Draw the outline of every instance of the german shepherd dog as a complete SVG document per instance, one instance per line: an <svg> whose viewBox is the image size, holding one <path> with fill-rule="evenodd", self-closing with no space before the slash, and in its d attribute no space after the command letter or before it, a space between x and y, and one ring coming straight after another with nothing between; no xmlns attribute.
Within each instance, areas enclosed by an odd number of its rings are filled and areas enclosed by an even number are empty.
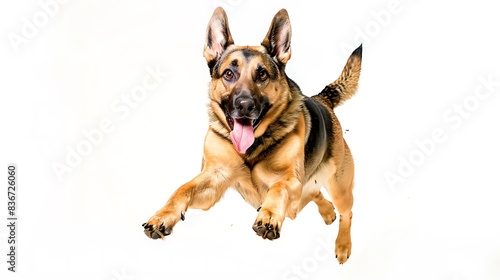
<svg viewBox="0 0 500 280"><path fill-rule="evenodd" d="M220 6L214 11L207 28L205 45L203 54L207 62L211 77L209 92L209 128L205 138L201 173L175 191L166 204L143 225L146 235L154 240L172 234L173 228L179 220L184 220L187 208L210 209L230 187L236 189L246 201L259 212L252 228L262 238L271 240L279 238L285 216L293 219L311 201L315 202L324 221L329 226L336 218L333 204L341 217L335 250L339 263L345 263L351 253L351 241L350 230L352 217L354 164L351 153L343 137L343 131L333 109L355 94L361 69L362 45L354 50L338 79L324 88L319 94L309 97L302 94L297 84L286 75L285 67L291 56L291 25L287 11L283 9L276 14L266 35L260 46L235 46L229 29L227 15ZM334 204L324 198L320 190L322 186L326 187Z"/></svg>

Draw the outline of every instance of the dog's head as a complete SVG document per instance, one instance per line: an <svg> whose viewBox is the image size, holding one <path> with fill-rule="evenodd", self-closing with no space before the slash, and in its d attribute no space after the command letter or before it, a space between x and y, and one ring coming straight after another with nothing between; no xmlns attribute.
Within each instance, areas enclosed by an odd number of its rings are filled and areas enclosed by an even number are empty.
<svg viewBox="0 0 500 280"><path fill-rule="evenodd" d="M283 9L276 14L266 35L260 46L236 46L230 33L226 12L220 7L214 11L207 28L206 42L204 50L204 56L209 67L212 80L209 94L212 110L220 122L230 133L231 140L235 148L239 153L244 154L253 143L255 139L263 134L268 126L275 120L289 101L291 96L284 68L291 56L290 40L291 36L291 27L288 13Z"/></svg>

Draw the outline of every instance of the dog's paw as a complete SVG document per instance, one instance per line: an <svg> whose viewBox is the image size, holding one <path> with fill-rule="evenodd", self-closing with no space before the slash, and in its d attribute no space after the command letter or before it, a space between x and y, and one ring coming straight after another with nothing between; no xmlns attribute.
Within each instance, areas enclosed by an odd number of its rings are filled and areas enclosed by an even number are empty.
<svg viewBox="0 0 500 280"><path fill-rule="evenodd" d="M264 209L261 209L257 218L252 228L256 233L264 239L270 239L268 240L278 239L280 236L280 231L282 220L283 219L279 219L269 211Z"/></svg>
<svg viewBox="0 0 500 280"><path fill-rule="evenodd" d="M179 219L184 220L184 213L177 214L169 212L161 212L159 211L153 216L147 222L143 224L144 232L149 238L154 239L163 238L171 234L174 226L179 220Z"/></svg>
<svg viewBox="0 0 500 280"><path fill-rule="evenodd" d="M334 208L331 202L327 201L329 202L323 207L317 207L319 208L319 212L323 219L327 226L333 223L336 219L336 214L334 210Z"/></svg>
<svg viewBox="0 0 500 280"><path fill-rule="evenodd" d="M351 241L349 240L341 241L343 240L337 240L335 250L336 257L339 263L342 264L346 262L349 258L351 254Z"/></svg>

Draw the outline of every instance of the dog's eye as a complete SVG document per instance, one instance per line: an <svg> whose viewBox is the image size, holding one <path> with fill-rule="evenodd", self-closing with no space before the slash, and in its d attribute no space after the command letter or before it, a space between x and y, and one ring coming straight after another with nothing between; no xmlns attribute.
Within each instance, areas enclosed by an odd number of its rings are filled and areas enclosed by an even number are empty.
<svg viewBox="0 0 500 280"><path fill-rule="evenodd" d="M259 80L263 82L264 81L268 79L268 73L267 71L262 69L262 70L259 71L257 76Z"/></svg>
<svg viewBox="0 0 500 280"><path fill-rule="evenodd" d="M234 74L231 70L227 69L229 70L225 70L223 74L224 79L228 81L230 81L234 78Z"/></svg>

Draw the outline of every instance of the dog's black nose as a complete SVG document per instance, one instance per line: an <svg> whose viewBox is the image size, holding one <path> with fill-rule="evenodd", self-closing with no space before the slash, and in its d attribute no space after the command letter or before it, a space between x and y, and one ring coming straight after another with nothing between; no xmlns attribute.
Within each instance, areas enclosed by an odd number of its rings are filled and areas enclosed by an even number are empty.
<svg viewBox="0 0 500 280"><path fill-rule="evenodd" d="M255 108L255 103L254 99L248 96L241 96L237 98L236 98L234 102L234 106L237 111L239 116L242 117L250 117L253 112Z"/></svg>

